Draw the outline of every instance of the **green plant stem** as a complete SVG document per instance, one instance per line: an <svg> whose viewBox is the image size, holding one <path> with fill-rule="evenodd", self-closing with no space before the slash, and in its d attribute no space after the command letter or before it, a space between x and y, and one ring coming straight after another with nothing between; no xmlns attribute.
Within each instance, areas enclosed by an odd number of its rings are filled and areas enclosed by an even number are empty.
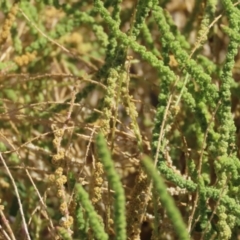
<svg viewBox="0 0 240 240"><path fill-rule="evenodd" d="M185 225L181 215L178 208L176 206L171 195L167 192L167 188L162 178L159 174L155 168L153 163L152 163L150 158L146 157L142 160L142 163L150 179L152 179L155 191L158 193L163 209L165 209L168 216L172 223L177 235L178 235L179 239L184 240L190 239L190 237L187 231L186 225Z"/></svg>

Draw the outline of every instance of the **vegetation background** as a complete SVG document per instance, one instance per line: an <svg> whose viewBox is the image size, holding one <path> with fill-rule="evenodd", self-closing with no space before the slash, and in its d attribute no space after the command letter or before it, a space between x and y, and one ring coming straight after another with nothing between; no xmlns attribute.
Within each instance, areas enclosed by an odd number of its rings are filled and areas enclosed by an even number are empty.
<svg viewBox="0 0 240 240"><path fill-rule="evenodd" d="M240 173L239 149L240 107L239 62L240 2L228 0L180 0L176 1L160 0L97 0L93 1L77 0L36 0L22 1L0 0L0 7L0 200L0 229L1 239L15 240L20 238L29 239L87 239L147 240L166 239L239 239L240 195L239 179Z"/></svg>

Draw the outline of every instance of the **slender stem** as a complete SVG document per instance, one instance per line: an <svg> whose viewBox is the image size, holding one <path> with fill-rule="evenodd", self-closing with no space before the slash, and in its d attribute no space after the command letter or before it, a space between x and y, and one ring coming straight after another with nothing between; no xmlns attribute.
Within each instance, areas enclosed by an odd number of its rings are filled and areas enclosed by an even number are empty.
<svg viewBox="0 0 240 240"><path fill-rule="evenodd" d="M27 224L25 218L23 209L20 196L14 179L4 159L1 153L0 154L0 158L9 176L14 187L14 188L18 202L20 212L21 218L22 216L23 226L28 240L31 240L28 230Z"/></svg>

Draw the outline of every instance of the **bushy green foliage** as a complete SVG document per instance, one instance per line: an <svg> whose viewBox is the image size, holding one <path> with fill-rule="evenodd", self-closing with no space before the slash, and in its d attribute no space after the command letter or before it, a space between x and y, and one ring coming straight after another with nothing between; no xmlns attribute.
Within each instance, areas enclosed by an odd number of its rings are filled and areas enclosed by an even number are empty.
<svg viewBox="0 0 240 240"><path fill-rule="evenodd" d="M85 1L63 0L25 1L1 0L0 5L0 117L0 159L2 169L0 173L0 190L1 239L17 239L20 233L24 233L26 239L143 239L236 239L239 234L240 168L239 142L240 113L239 80L240 11L239 3L230 0L210 1L103 0Z"/></svg>

